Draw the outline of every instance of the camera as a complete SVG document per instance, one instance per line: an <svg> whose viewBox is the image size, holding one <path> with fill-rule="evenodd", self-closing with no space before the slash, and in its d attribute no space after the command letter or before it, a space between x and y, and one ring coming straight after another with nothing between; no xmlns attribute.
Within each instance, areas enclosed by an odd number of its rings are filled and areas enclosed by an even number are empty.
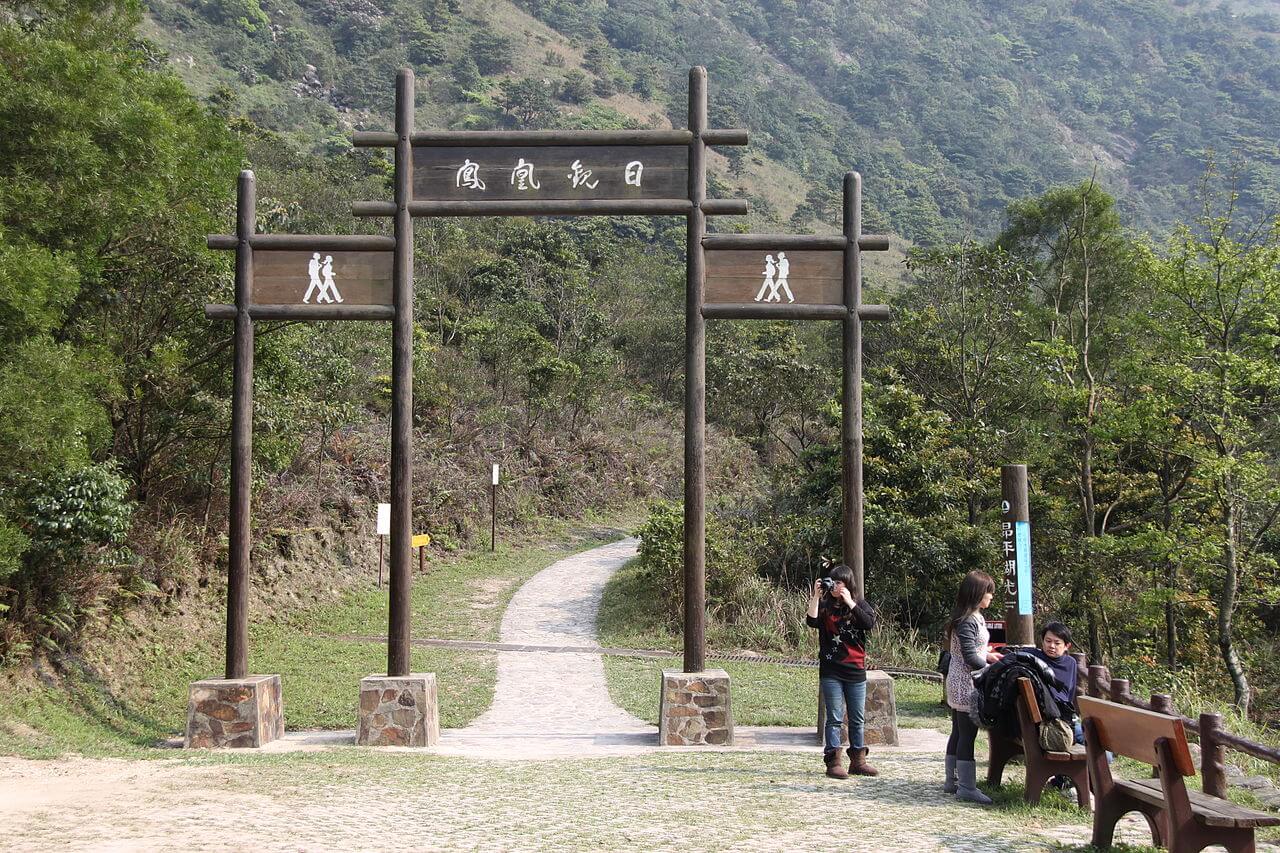
<svg viewBox="0 0 1280 853"><path fill-rule="evenodd" d="M828 577L822 577L820 582L825 592L830 593L833 589L836 583L836 581Z"/></svg>

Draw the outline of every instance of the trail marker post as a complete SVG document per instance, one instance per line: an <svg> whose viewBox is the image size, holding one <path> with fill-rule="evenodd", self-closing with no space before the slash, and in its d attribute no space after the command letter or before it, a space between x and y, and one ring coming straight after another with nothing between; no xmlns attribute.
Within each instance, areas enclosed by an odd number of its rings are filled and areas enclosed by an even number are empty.
<svg viewBox="0 0 1280 853"><path fill-rule="evenodd" d="M1024 464L1001 465L1002 516L1000 542L1004 590L1006 598L1006 642L1011 646L1034 645L1033 591L1027 469Z"/></svg>
<svg viewBox="0 0 1280 853"><path fill-rule="evenodd" d="M390 533L390 503L378 503L377 508L377 520L376 531L379 541L378 588L382 589L383 579L384 552L385 539Z"/></svg>
<svg viewBox="0 0 1280 853"><path fill-rule="evenodd" d="M702 240L707 253L706 301L700 311L705 318L797 320L834 320L842 323L841 449L842 469L842 544L844 561L854 572L857 597L864 595L862 428L862 322L889 320L888 306L862 304L861 251L886 251L890 244L886 236L864 235L861 230L861 175L849 171L843 180L843 234L833 236L754 234L708 235ZM897 744L897 728L892 679L882 673L868 673L865 737L870 744ZM819 696L819 737L823 727L821 700Z"/></svg>
<svg viewBox="0 0 1280 853"><path fill-rule="evenodd" d="M491 486L491 553L496 551L496 505L500 471L498 463L493 463L492 467Z"/></svg>
<svg viewBox="0 0 1280 853"><path fill-rule="evenodd" d="M206 242L210 249L235 250L235 302L231 305L206 305L206 317L234 321L234 342L225 677L191 684L185 742L188 747L258 747L283 734L282 691L279 675L250 675L248 667L248 585L251 549L251 514L254 322L268 320L389 320L393 315L389 256L396 244L390 237L353 235L272 235L256 233L256 179L248 169L239 175L237 190L237 226L235 235L210 235Z"/></svg>

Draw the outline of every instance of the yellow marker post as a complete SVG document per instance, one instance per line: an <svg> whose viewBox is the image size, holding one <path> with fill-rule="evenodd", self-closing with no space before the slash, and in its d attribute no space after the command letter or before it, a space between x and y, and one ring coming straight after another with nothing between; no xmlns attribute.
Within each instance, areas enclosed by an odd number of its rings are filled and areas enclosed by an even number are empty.
<svg viewBox="0 0 1280 853"><path fill-rule="evenodd" d="M412 536L411 545L419 549L419 567L420 573L425 571L425 548L430 544L431 538L429 534L421 534Z"/></svg>

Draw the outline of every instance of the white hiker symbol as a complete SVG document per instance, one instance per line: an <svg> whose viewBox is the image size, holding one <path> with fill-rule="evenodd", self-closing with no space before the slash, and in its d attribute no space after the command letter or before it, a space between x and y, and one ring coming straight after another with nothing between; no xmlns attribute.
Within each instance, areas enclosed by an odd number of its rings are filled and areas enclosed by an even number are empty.
<svg viewBox="0 0 1280 853"><path fill-rule="evenodd" d="M324 301L330 303L335 302L342 303L343 299L336 285L333 275L333 260L331 255L326 255L321 270L323 277L322 291L317 297L317 302Z"/></svg>
<svg viewBox="0 0 1280 853"><path fill-rule="evenodd" d="M776 270L773 255L766 255L765 264L765 268L763 272L764 280L759 291L755 297L755 302L766 301L772 301L777 289L774 278Z"/></svg>
<svg viewBox="0 0 1280 853"><path fill-rule="evenodd" d="M772 293L773 301L781 301L777 291L781 290L785 292L790 303L794 303L795 299L789 287L788 280L789 276L790 262L786 257L785 252L780 252L778 258L778 272L776 281Z"/></svg>
<svg viewBox="0 0 1280 853"><path fill-rule="evenodd" d="M308 264L309 284L308 288L304 296L303 302L308 304L313 293L319 289L321 296L325 292L321 284L320 273L321 264L319 253L314 253ZM317 302L321 301L318 295Z"/></svg>

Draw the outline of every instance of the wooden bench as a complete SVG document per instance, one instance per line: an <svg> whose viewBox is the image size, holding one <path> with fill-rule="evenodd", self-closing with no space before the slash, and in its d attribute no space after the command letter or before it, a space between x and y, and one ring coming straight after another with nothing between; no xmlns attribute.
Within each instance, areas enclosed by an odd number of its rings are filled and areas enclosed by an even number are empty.
<svg viewBox="0 0 1280 853"><path fill-rule="evenodd" d="M1085 732L1087 759L1094 788L1095 802L1092 843L1099 848L1111 847L1116 823L1127 812L1138 811L1147 818L1155 843L1175 853L1195 853L1210 845L1220 844L1233 853L1255 852L1255 827L1280 825L1280 816L1253 810L1201 792L1187 789L1183 777L1195 775L1195 768L1189 751L1181 718L1152 712L1089 697L1078 698ZM1137 780L1113 779L1105 754L1107 750L1154 766L1157 778Z"/></svg>
<svg viewBox="0 0 1280 853"><path fill-rule="evenodd" d="M989 733L988 784L996 787L1000 785L1004 768L1009 760L1019 755L1023 755L1026 771L1025 801L1033 805L1039 803L1043 790L1051 778L1064 775L1073 781L1079 806L1088 809L1090 802L1086 755L1083 747L1073 746L1067 751L1045 751L1040 747L1037 727L1043 720L1030 679L1020 677L1017 682L1019 690L1016 706L1020 735L1018 739L1010 738L993 731Z"/></svg>

